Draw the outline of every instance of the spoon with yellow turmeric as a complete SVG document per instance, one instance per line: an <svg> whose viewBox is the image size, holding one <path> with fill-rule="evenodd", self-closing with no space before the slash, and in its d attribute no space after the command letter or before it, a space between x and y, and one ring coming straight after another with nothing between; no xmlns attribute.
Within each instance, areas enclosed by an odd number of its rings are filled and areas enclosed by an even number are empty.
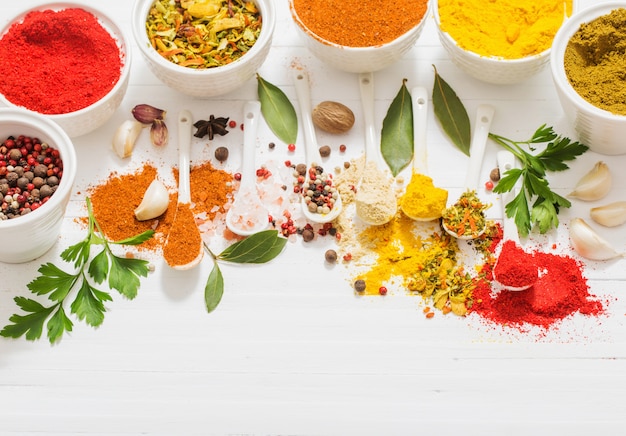
<svg viewBox="0 0 626 436"><path fill-rule="evenodd" d="M434 186L432 178L427 175L427 135L428 95L425 87L414 87L411 93L413 112L414 147L413 160L413 169L410 181L407 186L405 192L399 201L401 209L406 216L417 221L430 221L440 218L447 201L448 191Z"/></svg>

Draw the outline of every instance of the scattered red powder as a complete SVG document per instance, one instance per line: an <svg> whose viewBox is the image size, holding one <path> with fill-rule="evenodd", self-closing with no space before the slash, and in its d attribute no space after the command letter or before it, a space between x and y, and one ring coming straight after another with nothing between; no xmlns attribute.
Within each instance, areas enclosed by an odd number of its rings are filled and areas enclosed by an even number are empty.
<svg viewBox="0 0 626 436"><path fill-rule="evenodd" d="M508 240L503 243L501 252L493 272L496 280L503 285L508 287L521 288L531 285L537 281L538 275L538 270L536 262L532 253L526 253L523 248L518 245L513 241Z"/></svg>

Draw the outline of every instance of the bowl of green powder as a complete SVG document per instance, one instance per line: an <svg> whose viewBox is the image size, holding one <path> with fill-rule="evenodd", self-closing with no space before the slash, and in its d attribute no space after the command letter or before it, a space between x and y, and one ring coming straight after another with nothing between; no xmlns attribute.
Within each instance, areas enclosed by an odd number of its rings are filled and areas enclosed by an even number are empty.
<svg viewBox="0 0 626 436"><path fill-rule="evenodd" d="M471 76L484 82L496 84L512 84L522 82L544 70L549 63L551 47L555 34L575 8L575 0L505 0L484 2L484 0L431 0L440 41L454 64Z"/></svg>
<svg viewBox="0 0 626 436"><path fill-rule="evenodd" d="M570 121L579 136L579 140L589 146L592 151L608 155L626 154L626 78L624 74L626 62L626 1L601 3L582 10L572 16L556 35L551 55L551 70L557 93L566 116Z"/></svg>

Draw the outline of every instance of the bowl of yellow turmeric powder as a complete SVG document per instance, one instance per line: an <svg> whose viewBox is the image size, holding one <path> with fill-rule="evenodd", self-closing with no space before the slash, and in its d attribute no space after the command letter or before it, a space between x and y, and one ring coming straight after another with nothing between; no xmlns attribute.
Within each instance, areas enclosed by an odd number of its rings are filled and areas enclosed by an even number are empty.
<svg viewBox="0 0 626 436"><path fill-rule="evenodd" d="M415 0L411 2L400 2L388 0L289 0L290 13L296 30L304 44L316 57L327 65L343 71L358 73L378 71L385 68L399 60L415 45L427 20L430 0Z"/></svg>
<svg viewBox="0 0 626 436"><path fill-rule="evenodd" d="M624 60L626 56L626 1L600 3L575 13L559 31L555 38L551 55L551 70L557 93L566 116L574 126L580 141L589 146L592 151L608 155L626 154L626 78L624 74Z"/></svg>
<svg viewBox="0 0 626 436"><path fill-rule="evenodd" d="M549 64L551 47L555 35L574 10L576 0L502 0L498 1L470 0L432 0L435 20L442 45L451 59L458 67L471 76L484 82L496 84L512 84L521 82L542 71Z"/></svg>
<svg viewBox="0 0 626 436"><path fill-rule="evenodd" d="M265 61L271 47L276 18L274 0L181 0L176 2L169 0L135 0L132 12L131 25L134 39L149 68L160 81L174 90L193 97L206 98L227 94L240 88L252 78Z"/></svg>

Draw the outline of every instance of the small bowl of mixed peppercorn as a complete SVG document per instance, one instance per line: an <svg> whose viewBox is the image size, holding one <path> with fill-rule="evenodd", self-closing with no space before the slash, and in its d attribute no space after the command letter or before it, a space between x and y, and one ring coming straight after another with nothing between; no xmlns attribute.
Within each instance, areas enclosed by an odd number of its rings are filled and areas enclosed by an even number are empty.
<svg viewBox="0 0 626 436"><path fill-rule="evenodd" d="M498 1L469 0L465 2L457 0L432 0L434 16L440 41L453 63L470 76L487 83L502 85L520 83L543 71L549 64L552 41L557 31L576 7L576 0L544 0L523 6L514 0Z"/></svg>
<svg viewBox="0 0 626 436"><path fill-rule="evenodd" d="M49 117L63 128L70 137L77 137L91 132L105 123L119 106L127 90L131 60L131 53L122 30L103 13L91 7L69 3L48 3L31 8L11 20L0 31L0 101L10 107L20 107Z"/></svg>
<svg viewBox="0 0 626 436"><path fill-rule="evenodd" d="M20 108L0 108L0 242L0 262L17 263L30 261L42 255L54 245L58 238L67 205L70 198L77 169L76 155L72 141L64 130L58 124L43 116Z"/></svg>
<svg viewBox="0 0 626 436"><path fill-rule="evenodd" d="M418 0L411 2L395 2L389 1L377 2L374 9L364 6L361 0L330 0L325 2L317 0L289 0L290 13L296 30L304 44L315 56L326 64L339 70L354 73L374 72L385 68L399 60L415 45L427 21L430 0Z"/></svg>
<svg viewBox="0 0 626 436"><path fill-rule="evenodd" d="M206 98L223 95L238 89L254 76L266 59L270 49L276 20L274 0L183 0L174 2L169 0L135 0L131 23L134 38L149 68L159 80L174 90L193 97Z"/></svg>

